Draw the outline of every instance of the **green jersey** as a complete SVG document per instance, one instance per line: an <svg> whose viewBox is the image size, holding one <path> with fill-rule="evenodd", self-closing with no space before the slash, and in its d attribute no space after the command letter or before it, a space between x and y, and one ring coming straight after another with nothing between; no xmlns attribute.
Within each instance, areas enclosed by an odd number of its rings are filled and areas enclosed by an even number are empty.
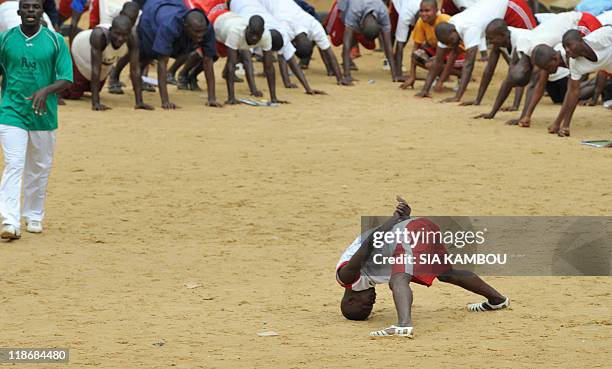
<svg viewBox="0 0 612 369"><path fill-rule="evenodd" d="M72 82L73 78L72 63L69 51L65 41L60 34L41 26L36 34L28 38L22 33L20 25L0 34L0 65L3 74L2 87L2 100L0 104L0 124L15 126L29 131L38 130L48 131L57 129L57 94L49 94L46 103L46 114L36 115L32 107L32 101L27 99L35 92L54 83L58 80L66 80Z"/></svg>

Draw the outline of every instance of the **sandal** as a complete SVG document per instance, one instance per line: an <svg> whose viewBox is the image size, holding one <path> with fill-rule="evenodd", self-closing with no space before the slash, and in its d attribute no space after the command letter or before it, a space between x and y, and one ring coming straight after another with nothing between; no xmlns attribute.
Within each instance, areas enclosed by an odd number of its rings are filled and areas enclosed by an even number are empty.
<svg viewBox="0 0 612 369"><path fill-rule="evenodd" d="M369 332L369 337L390 337L397 336L402 337L413 338L413 327L400 327L393 325L389 327L381 330ZM392 330L392 333L389 333L388 330Z"/></svg>
<svg viewBox="0 0 612 369"><path fill-rule="evenodd" d="M479 303L468 304L467 306L467 310L471 312L480 312L498 310L506 308L510 307L509 306L509 299L507 298L506 297L505 301L497 305L493 305L486 301Z"/></svg>

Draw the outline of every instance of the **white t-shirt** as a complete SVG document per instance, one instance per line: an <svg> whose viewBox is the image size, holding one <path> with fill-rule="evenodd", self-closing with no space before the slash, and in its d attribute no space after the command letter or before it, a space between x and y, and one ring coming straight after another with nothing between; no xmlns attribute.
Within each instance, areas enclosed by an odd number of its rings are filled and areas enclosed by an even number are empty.
<svg viewBox="0 0 612 369"><path fill-rule="evenodd" d="M375 286L377 284L384 284L389 282L391 273L386 268L390 268L390 265L383 265L377 266L371 262L367 262L362 265L360 272L360 277L349 287L354 291L363 291ZM358 236L344 252L337 263L336 270L336 279L342 284L338 278L337 273L338 269L346 264L359 249L363 240L378 228L374 228L369 230ZM392 256L398 244L394 243L386 243L379 249L376 252L385 256ZM394 233L396 229L403 230L412 219L408 219L397 224L389 231ZM412 257L412 247L409 245L403 245L404 253L407 257ZM413 263L406 263L404 267L407 274L413 275Z"/></svg>
<svg viewBox="0 0 612 369"><path fill-rule="evenodd" d="M71 51L72 57L78 70L86 79L91 80L92 76L92 66L91 51L92 49L90 39L93 29L88 29L78 33L73 40ZM107 77L117 60L128 52L127 41L117 49L114 49L109 39L107 46L102 52L102 59L100 75L100 81ZM95 28L103 28L107 30L110 28L110 24L100 24Z"/></svg>
<svg viewBox="0 0 612 369"><path fill-rule="evenodd" d="M306 12L292 0L254 0L259 2L279 21L284 24L289 32L289 37L292 41L299 33L305 33L309 39L315 42L320 49L325 50L332 46L323 27L319 21Z"/></svg>
<svg viewBox="0 0 612 369"><path fill-rule="evenodd" d="M597 18L603 26L604 25L612 25L612 10L607 10L609 11L606 11L597 16Z"/></svg>
<svg viewBox="0 0 612 369"><path fill-rule="evenodd" d="M124 4L131 0L99 0L99 8L100 24L111 24L114 19L118 16L121 11Z"/></svg>
<svg viewBox="0 0 612 369"><path fill-rule="evenodd" d="M409 30L411 26L415 25L418 19L420 10L420 6L421 0L392 0L393 5L396 10L398 14L398 21L395 35L398 42L407 42Z"/></svg>
<svg viewBox="0 0 612 369"><path fill-rule="evenodd" d="M295 48L291 42L292 41L289 37L289 33L287 27L276 19L273 15L269 13L263 5L256 0L232 0L230 3L230 10L241 15L243 18L248 19L252 16L257 15L261 16L264 20L266 30L274 30L279 31L283 39L283 46L277 53L282 54L286 61L291 59L295 53Z"/></svg>
<svg viewBox="0 0 612 369"><path fill-rule="evenodd" d="M583 14L579 12L566 12L555 15L532 30L531 37L523 37L519 39L516 48L517 52L530 56L534 47L542 43L552 47L553 47L561 42L563 34L570 29L578 29L578 24Z"/></svg>
<svg viewBox="0 0 612 369"><path fill-rule="evenodd" d="M272 48L272 40L269 30L264 31L259 42L253 45L249 45L246 40L245 31L248 25L248 21L238 14L230 11L223 14L217 17L214 24L214 28L216 40L229 48L236 50L249 50L252 48L260 47L265 51L270 51Z"/></svg>
<svg viewBox="0 0 612 369"><path fill-rule="evenodd" d="M481 40L484 36L485 29L492 20L499 18L504 18L508 5L508 0L488 0L479 2L476 6L470 7L462 12L455 15L448 22L454 25L462 40L466 50L479 45L482 50ZM442 48L448 47L439 41L438 46Z"/></svg>
<svg viewBox="0 0 612 369"><path fill-rule="evenodd" d="M612 26L604 26L592 32L582 39L593 49L597 57L597 62L592 62L583 57L575 58L570 58L569 63L571 79L575 80L579 80L583 75L601 70L612 73Z"/></svg>

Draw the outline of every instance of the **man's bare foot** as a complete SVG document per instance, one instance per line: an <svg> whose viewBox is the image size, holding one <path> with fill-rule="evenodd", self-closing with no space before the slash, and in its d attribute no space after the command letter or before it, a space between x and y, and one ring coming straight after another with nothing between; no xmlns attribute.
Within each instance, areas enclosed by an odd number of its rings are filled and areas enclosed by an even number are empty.
<svg viewBox="0 0 612 369"><path fill-rule="evenodd" d="M570 137L570 131L569 127L561 127L557 133L558 136L561 137Z"/></svg>

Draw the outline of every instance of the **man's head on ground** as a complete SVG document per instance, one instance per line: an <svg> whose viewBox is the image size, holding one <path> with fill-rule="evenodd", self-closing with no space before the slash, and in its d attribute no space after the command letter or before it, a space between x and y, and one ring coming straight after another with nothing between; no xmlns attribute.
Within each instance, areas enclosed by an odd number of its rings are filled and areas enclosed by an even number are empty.
<svg viewBox="0 0 612 369"><path fill-rule="evenodd" d="M140 7L137 2L129 1L125 3L124 3L121 12L120 10L120 15L124 15L128 17L132 22L133 26L136 22L139 14L140 8Z"/></svg>
<svg viewBox="0 0 612 369"><path fill-rule="evenodd" d="M204 39L207 30L208 22L204 14L201 11L193 9L185 16L184 23L184 29L187 36L195 43L201 43Z"/></svg>
<svg viewBox="0 0 612 369"><path fill-rule="evenodd" d="M272 50L274 51L278 51L283 48L284 44L284 41L281 33L275 29L271 29L270 32L272 40Z"/></svg>
<svg viewBox="0 0 612 369"><path fill-rule="evenodd" d="M127 41L131 31L132 23L128 16L123 15L119 15L113 19L112 24L110 28L110 35L112 47L116 49L123 45Z"/></svg>
<svg viewBox="0 0 612 369"><path fill-rule="evenodd" d="M371 312L376 299L376 295L375 288L370 288L363 291L354 291L350 289L346 289L343 297L341 301L341 311L344 317L350 320L363 320L367 319Z"/></svg>
<svg viewBox="0 0 612 369"><path fill-rule="evenodd" d="M450 48L454 48L458 46L460 42L460 37L458 33L453 25L447 22L442 22L436 26L435 31L436 37L439 41L445 45Z"/></svg>
<svg viewBox="0 0 612 369"><path fill-rule="evenodd" d="M487 41L493 45L499 47L511 47L510 34L506 21L498 18L499 19L495 19L488 24L485 31Z"/></svg>
<svg viewBox="0 0 612 369"><path fill-rule="evenodd" d="M43 13L43 9L42 0L20 0L19 3L18 14L21 18L22 24L30 27L40 25Z"/></svg>
<svg viewBox="0 0 612 369"><path fill-rule="evenodd" d="M369 13L362 18L360 26L361 32L367 40L373 40L377 38L381 30L380 26L373 13Z"/></svg>
<svg viewBox="0 0 612 369"><path fill-rule="evenodd" d="M540 44L535 47L532 52L532 56L534 64L538 67L550 73L555 73L557 69L561 64L562 60L560 53L556 51L551 47L545 44Z"/></svg>
<svg viewBox="0 0 612 369"><path fill-rule="evenodd" d="M296 56L301 59L308 58L312 55L313 49L313 45L312 41L308 38L306 34L302 32L295 37L292 42L296 50Z"/></svg>
<svg viewBox="0 0 612 369"><path fill-rule="evenodd" d="M420 5L420 10L419 14L422 20L426 23L432 25L434 24L437 16L438 9L438 5L436 0L423 0Z"/></svg>
<svg viewBox="0 0 612 369"><path fill-rule="evenodd" d="M264 20L260 15L255 15L249 18L247 29L246 27L245 31L245 38L248 45L255 45L260 41L264 31Z"/></svg>
<svg viewBox="0 0 612 369"><path fill-rule="evenodd" d="M563 35L562 40L562 44L566 52L567 56L572 58L583 57L587 55L587 50L588 46L584 41L582 35L579 31L575 30L569 30Z"/></svg>

